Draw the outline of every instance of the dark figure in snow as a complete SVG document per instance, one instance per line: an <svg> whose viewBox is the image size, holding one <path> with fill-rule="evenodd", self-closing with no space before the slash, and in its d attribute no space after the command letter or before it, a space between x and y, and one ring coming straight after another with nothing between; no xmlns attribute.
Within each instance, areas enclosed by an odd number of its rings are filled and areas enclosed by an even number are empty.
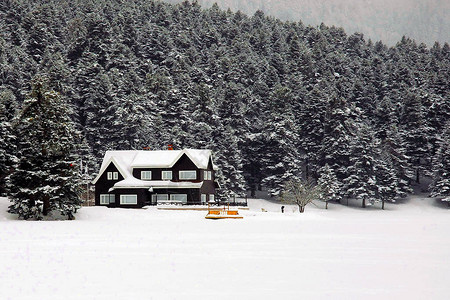
<svg viewBox="0 0 450 300"><path fill-rule="evenodd" d="M281 206L281 212L284 213L284 206Z"/></svg>

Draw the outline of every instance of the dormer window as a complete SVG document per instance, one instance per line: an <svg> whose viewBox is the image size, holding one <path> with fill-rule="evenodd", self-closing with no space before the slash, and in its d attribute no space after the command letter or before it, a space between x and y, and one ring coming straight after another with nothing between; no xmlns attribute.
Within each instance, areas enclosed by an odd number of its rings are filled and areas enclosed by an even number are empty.
<svg viewBox="0 0 450 300"><path fill-rule="evenodd" d="M172 180L172 171L162 171L162 180Z"/></svg>
<svg viewBox="0 0 450 300"><path fill-rule="evenodd" d="M182 180L196 180L197 178L197 173L194 169L194 171L179 171L179 179Z"/></svg>
<svg viewBox="0 0 450 300"><path fill-rule="evenodd" d="M107 172L107 180L118 180L118 172Z"/></svg>
<svg viewBox="0 0 450 300"><path fill-rule="evenodd" d="M151 180L152 178L152 171L141 171L141 179L144 180Z"/></svg>

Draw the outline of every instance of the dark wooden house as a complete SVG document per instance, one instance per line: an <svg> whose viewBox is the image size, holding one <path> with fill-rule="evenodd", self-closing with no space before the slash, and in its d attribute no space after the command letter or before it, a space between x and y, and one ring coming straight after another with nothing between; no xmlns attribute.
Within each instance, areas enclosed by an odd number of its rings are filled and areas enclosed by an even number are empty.
<svg viewBox="0 0 450 300"><path fill-rule="evenodd" d="M148 205L155 205L159 203L204 204L215 201L215 192L216 184L214 180L215 172L215 167L212 160L211 150L183 149L185 150L164 150L150 151L144 150L106 151L98 176L94 179L95 189L95 205L102 205L110 207L121 207L138 208Z"/></svg>

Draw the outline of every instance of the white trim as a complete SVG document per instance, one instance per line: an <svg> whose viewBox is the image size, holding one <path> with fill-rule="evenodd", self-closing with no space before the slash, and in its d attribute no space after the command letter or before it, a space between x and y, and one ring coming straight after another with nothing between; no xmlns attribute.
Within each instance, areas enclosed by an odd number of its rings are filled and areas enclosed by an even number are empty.
<svg viewBox="0 0 450 300"><path fill-rule="evenodd" d="M113 194L100 194L100 205L110 205L108 204L113 203L115 202L115 195ZM111 202L111 197L114 201L114 202ZM107 201L108 202L104 201L106 197Z"/></svg>
<svg viewBox="0 0 450 300"><path fill-rule="evenodd" d="M201 203L206 203L206 194L201 194Z"/></svg>
<svg viewBox="0 0 450 300"><path fill-rule="evenodd" d="M174 160L168 167L171 168L175 165L182 156L184 154L188 155L187 156L194 164L198 169L204 168L204 166L198 162L195 158L193 158L189 152L191 150L197 150L195 149L183 149L177 156ZM208 151L209 151L208 156L210 159L211 157L211 150L205 149L203 150ZM209 159L208 161L207 165L209 163Z"/></svg>
<svg viewBox="0 0 450 300"><path fill-rule="evenodd" d="M187 194L170 194L170 201L173 202L187 203ZM176 198L178 198L181 197L184 199L180 200Z"/></svg>
<svg viewBox="0 0 450 300"><path fill-rule="evenodd" d="M152 202L155 203L161 203L168 202L169 200L169 195L167 194L153 194L152 197ZM157 199L159 198L164 198L162 199Z"/></svg>
<svg viewBox="0 0 450 300"><path fill-rule="evenodd" d="M112 180L113 178L113 172L107 172L107 180Z"/></svg>
<svg viewBox="0 0 450 300"><path fill-rule="evenodd" d="M141 180L151 180L152 178L152 171L141 171ZM145 174L147 175L144 175Z"/></svg>
<svg viewBox="0 0 450 300"><path fill-rule="evenodd" d="M127 178L126 174L127 173L123 171L117 162L114 158L115 157L111 157L108 161L100 171L96 178L92 181L92 184L96 184L96 183L100 178L103 174L107 168L111 163L112 162L116 168L121 174L123 178Z"/></svg>
<svg viewBox="0 0 450 300"><path fill-rule="evenodd" d="M161 174L161 179L164 180L172 180L173 178L173 172L170 170L163 170ZM170 174L170 176L166 176L169 174Z"/></svg>
<svg viewBox="0 0 450 300"><path fill-rule="evenodd" d="M197 180L197 171L195 170L180 170L179 173L179 180ZM188 177L190 178L183 178L182 174L187 174L189 173L194 173L195 175L195 177L194 178Z"/></svg>
<svg viewBox="0 0 450 300"><path fill-rule="evenodd" d="M205 170L203 176L204 178L202 179L207 180L212 180L212 171Z"/></svg>
<svg viewBox="0 0 450 300"><path fill-rule="evenodd" d="M120 196L120 204L123 205L132 205L137 204L137 194L123 194L121 195ZM133 202L124 202L124 198L129 198L132 197L136 200Z"/></svg>
<svg viewBox="0 0 450 300"><path fill-rule="evenodd" d="M113 180L118 180L118 172L113 172Z"/></svg>

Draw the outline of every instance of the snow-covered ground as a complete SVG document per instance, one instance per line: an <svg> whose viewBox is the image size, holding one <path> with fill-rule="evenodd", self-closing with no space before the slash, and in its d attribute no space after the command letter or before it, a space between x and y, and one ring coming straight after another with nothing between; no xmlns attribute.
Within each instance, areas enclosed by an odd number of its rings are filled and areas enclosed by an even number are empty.
<svg viewBox="0 0 450 300"><path fill-rule="evenodd" d="M409 201L395 205L389 204L384 211L374 207L365 210L331 203L328 210L308 205L304 214L294 213L288 205L285 215L280 213L280 204L261 200L249 200L250 210L240 212L245 218L241 220L205 220L205 211L164 211L151 207L147 209L110 209L102 207L85 207L80 210L75 221L54 221L48 222L20 221L5 212L9 202L4 198L0 198L0 299L276 299L448 299L450 271L450 223L449 210L436 204L433 199L412 197Z"/></svg>

